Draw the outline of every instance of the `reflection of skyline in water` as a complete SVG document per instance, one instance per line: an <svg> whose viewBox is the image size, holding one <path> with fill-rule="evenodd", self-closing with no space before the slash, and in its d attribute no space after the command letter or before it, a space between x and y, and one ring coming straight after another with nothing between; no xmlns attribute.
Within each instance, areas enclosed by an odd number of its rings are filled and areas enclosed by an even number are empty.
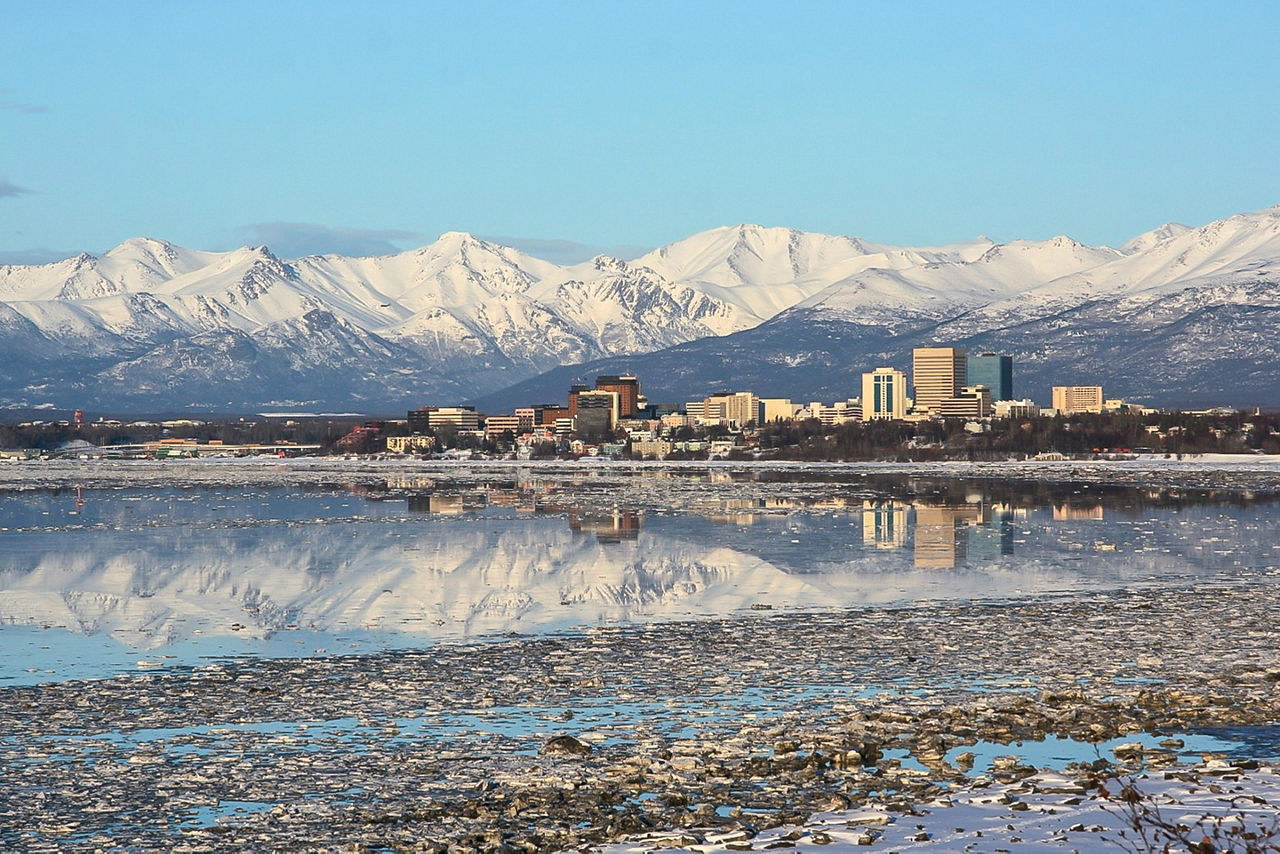
<svg viewBox="0 0 1280 854"><path fill-rule="evenodd" d="M407 508L411 513L451 516L480 512L490 507L513 507L522 512L565 516L570 530L579 533L592 533L601 542L615 542L626 539L637 539L643 517L637 508L616 505L593 509L585 509L576 505L551 502L526 502L518 495L507 489L489 490L482 489L464 493L412 493L407 498Z"/></svg>
<svg viewBox="0 0 1280 854"><path fill-rule="evenodd" d="M958 567L970 562L983 563L1015 555L1017 524L1025 524L1031 517L1031 509L1006 504L985 502L943 505L888 500L863 502L863 541L866 546L882 549L912 549L915 567L937 569ZM1104 512L1101 504L1085 507L1071 507L1061 504L1053 506L1053 521L1104 521Z"/></svg>
<svg viewBox="0 0 1280 854"><path fill-rule="evenodd" d="M974 504L952 505L910 504L898 501L864 502L863 517L863 543L880 548L912 548L916 568L953 568L971 562L990 562L1014 555L1015 521L1030 518L1027 509L983 502Z"/></svg>
<svg viewBox="0 0 1280 854"><path fill-rule="evenodd" d="M1280 560L1280 531L1270 505L1144 490L1042 489L1036 484L998 487L915 478L891 484L836 484L799 494L788 485L723 483L662 494L659 484L641 482L631 491L553 478L512 479L479 484L417 478L329 489L247 488L92 489L11 493L0 506L0 624L61 626L80 635L108 637L135 649L168 649L196 638L231 640L256 650L298 631L331 636L312 645L325 646L353 631L403 639L566 629L572 626L723 615L761 604L776 608L842 608L930 599L1037 595L1138 584L1197 583L1219 573L1266 573Z"/></svg>
<svg viewBox="0 0 1280 854"><path fill-rule="evenodd" d="M947 504L867 499L861 500L862 545L870 549L911 549L916 568L944 569L962 566L970 560L990 561L1015 554L1015 521L1029 519L1030 509L986 500L984 495L969 493L965 500ZM595 534L601 543L636 538L644 521L642 510L616 504L594 510L533 496L534 489L486 486L464 492L410 493L405 500L411 512L451 516L478 512L494 506L513 507L524 512L565 515L571 530ZM791 510L826 509L857 512L857 505L839 497L808 501L722 498L690 506L687 511L713 522L742 526L754 524L759 515ZM1102 502L1076 503L1060 501L1051 505L1053 522L1105 520Z"/></svg>

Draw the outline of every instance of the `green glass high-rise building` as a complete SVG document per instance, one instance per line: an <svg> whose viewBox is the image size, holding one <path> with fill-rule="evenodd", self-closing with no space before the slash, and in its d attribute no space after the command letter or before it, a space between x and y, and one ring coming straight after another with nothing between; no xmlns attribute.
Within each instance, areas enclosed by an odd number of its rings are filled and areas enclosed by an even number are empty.
<svg viewBox="0 0 1280 854"><path fill-rule="evenodd" d="M966 384L970 386L983 385L990 389L992 400L1013 400L1013 374L1012 357L990 353L968 356L966 368Z"/></svg>

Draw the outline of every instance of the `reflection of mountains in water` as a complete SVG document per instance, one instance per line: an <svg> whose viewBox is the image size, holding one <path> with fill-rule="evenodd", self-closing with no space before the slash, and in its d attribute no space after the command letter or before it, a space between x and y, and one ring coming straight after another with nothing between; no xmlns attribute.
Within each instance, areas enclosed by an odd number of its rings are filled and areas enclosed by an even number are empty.
<svg viewBox="0 0 1280 854"><path fill-rule="evenodd" d="M917 479L910 500L865 497L865 488L802 498L693 491L678 513L660 505L625 507L612 495L554 481L480 488L408 483L368 495L380 502L408 501L412 514L381 505L375 515L325 516L318 505L338 507L331 497L255 495L224 518L194 500L164 504L165 525L139 514L120 513L114 530L101 528L11 529L0 557L0 622L61 625L82 633L107 632L134 646L158 646L202 633L263 635L294 626L335 633L362 627L439 636L554 629L587 623L725 614L761 603L782 607L823 608L918 599L1027 595L1202 571L1206 567L1270 549L1274 525L1240 529L1209 551L1191 552L1206 528L1184 525L1185 513L1165 513L1159 526L1143 513L1144 532L1118 554L1099 554L1099 537L1134 530L1128 509L1115 513L1094 495L1068 493L1047 504L991 501L987 493L950 484L942 492ZM278 514L283 506L289 508L284 521L263 521L253 514ZM96 503L91 492L75 509L91 515Z"/></svg>
<svg viewBox="0 0 1280 854"><path fill-rule="evenodd" d="M295 626L333 632L359 627L447 636L546 629L582 623L729 612L749 607L759 595L816 601L812 585L758 559L733 550L657 537L643 539L626 514L619 514L616 536L612 521L586 520L575 530L549 521L476 519L476 524L431 530L429 538L404 533L399 526L366 526L354 537L333 526L235 529L188 540L179 555L153 531L97 542L93 551L70 560L60 547L0 567L0 622L64 626L80 633L108 633L134 646L163 646L196 633L264 635Z"/></svg>

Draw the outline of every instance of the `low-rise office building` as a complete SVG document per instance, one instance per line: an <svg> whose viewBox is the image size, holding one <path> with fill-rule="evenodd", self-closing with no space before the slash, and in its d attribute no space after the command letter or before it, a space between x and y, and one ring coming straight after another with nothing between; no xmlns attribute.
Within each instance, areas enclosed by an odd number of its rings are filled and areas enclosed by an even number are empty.
<svg viewBox="0 0 1280 854"><path fill-rule="evenodd" d="M805 418L810 418L818 420L825 426L830 426L862 420L864 411L858 398L851 398L845 401L838 401L828 405L816 401L809 404L800 414Z"/></svg>
<svg viewBox="0 0 1280 854"><path fill-rule="evenodd" d="M397 436L387 437L386 443L387 451L391 453L407 454L412 453L428 453L435 450L437 443L436 437L421 435L411 435L409 436Z"/></svg>
<svg viewBox="0 0 1280 854"><path fill-rule="evenodd" d="M429 427L434 430L444 427L451 427L459 430L474 431L479 430L479 417L474 407L466 406L456 406L452 407L438 407L431 410L428 414Z"/></svg>
<svg viewBox="0 0 1280 854"><path fill-rule="evenodd" d="M759 402L761 410L761 423L766 424L781 421L792 421L800 407L792 402L789 398L761 398Z"/></svg>
<svg viewBox="0 0 1280 854"><path fill-rule="evenodd" d="M985 418L990 416L992 409L991 391L985 386L964 386L958 395L942 400L938 408L939 414L947 418Z"/></svg>
<svg viewBox="0 0 1280 854"><path fill-rule="evenodd" d="M1030 399L1006 400L993 402L993 411L996 418L1031 418L1038 417L1041 413L1041 408Z"/></svg>
<svg viewBox="0 0 1280 854"><path fill-rule="evenodd" d="M1102 386L1053 386L1052 391L1052 408L1064 416L1079 413L1099 413L1103 411L1104 399Z"/></svg>
<svg viewBox="0 0 1280 854"><path fill-rule="evenodd" d="M521 417L516 415L487 416L485 423L485 437L491 439L498 438L508 431L514 436L519 434L521 430Z"/></svg>

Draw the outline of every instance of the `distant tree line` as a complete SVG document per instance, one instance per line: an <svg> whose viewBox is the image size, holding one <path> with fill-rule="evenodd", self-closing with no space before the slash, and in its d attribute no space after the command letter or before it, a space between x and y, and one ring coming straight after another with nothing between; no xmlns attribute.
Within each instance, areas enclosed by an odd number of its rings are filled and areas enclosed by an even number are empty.
<svg viewBox="0 0 1280 854"><path fill-rule="evenodd" d="M286 441L301 444L319 444L326 450L332 448L335 442L363 422L356 420L299 419L290 421L272 420L209 422L203 424L166 427L151 423L110 425L88 422L78 427L72 423L0 424L0 448L26 449L53 451L70 441L81 440L100 446L143 443L168 438L195 439L202 442L219 440L226 444L268 444Z"/></svg>
<svg viewBox="0 0 1280 854"><path fill-rule="evenodd" d="M915 422L886 421L852 422L827 427L815 420L765 425L756 432L760 449L775 458L807 460L921 460L954 459L997 460L1055 451L1070 455L1098 453L1145 452L1176 454L1203 453L1280 453L1280 414L1244 415L1219 415L1110 413L991 420L989 429L971 434L962 419Z"/></svg>
<svg viewBox="0 0 1280 854"><path fill-rule="evenodd" d="M999 460L1054 451L1074 455L1108 452L1152 452L1172 455L1202 453L1280 453L1280 413L1205 415L1173 412L1150 415L1119 413L992 420L983 432L969 432L963 419L911 422L881 420L825 426L816 420L771 423L734 433L722 425L677 428L670 437L676 442L733 438L738 444L733 457L826 461L847 460ZM302 418L222 421L166 427L152 423L113 425L90 422L80 426L62 423L0 424L0 447L52 451L77 438L99 446L142 443L167 438L219 440L226 444L267 444L283 442L320 445L323 453L375 453L384 450L386 436L408 434L403 422ZM442 449L459 449L498 455L510 452L516 443L513 434L484 438L445 426L434 431ZM532 458L545 459L568 456L566 444L544 441L531 447ZM667 459L705 459L705 450L670 454ZM625 431L601 438L626 443Z"/></svg>

